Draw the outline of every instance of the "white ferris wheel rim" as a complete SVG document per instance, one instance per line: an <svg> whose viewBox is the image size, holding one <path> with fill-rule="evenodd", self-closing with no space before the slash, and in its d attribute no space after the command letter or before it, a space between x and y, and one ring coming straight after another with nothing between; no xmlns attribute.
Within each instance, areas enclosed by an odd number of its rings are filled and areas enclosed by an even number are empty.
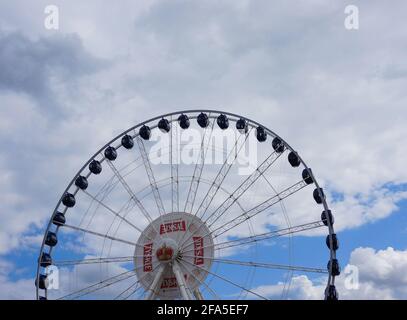
<svg viewBox="0 0 407 320"><path fill-rule="evenodd" d="M204 278L209 275L216 277L226 282L230 282L229 280L210 271L210 267L214 261L220 261L226 263L233 264L238 262L232 260L215 258L213 252L213 243L212 232L208 230L207 220L200 222L198 230L202 228L204 232L203 237L205 240L205 234L211 235L207 238L210 243L201 245L210 253L204 256L205 268L200 267L204 272L205 277L199 278L191 271L188 278L193 285L185 283L181 276L180 269L180 263L183 263L183 270L189 270L190 265L195 266L188 258L184 257L184 261L172 260L170 275L176 278L181 287L185 287L187 290L179 290L176 295L168 296L162 293L162 289L156 290L151 285L156 285L168 268L168 264L159 263L156 267L155 277L151 277L150 281L142 283L142 275L135 271L140 282L143 284L145 291L150 292L149 297L170 298L199 298L200 293L195 289L204 283ZM138 124L121 133L98 150L82 167L68 185L56 206L46 229L40 252L37 268L36 283L39 283L42 267L41 260L48 247L47 254L51 255L53 248L46 245L46 236L52 228L53 224L53 218L62 204L63 196L74 187L75 181L91 162L95 158L102 154L104 150L119 140L125 135L134 133L133 137L137 137L136 129L155 122L160 119L170 118L170 124L177 121L175 116L184 115L189 115L192 119L196 119L197 114L203 113L208 114L210 119L214 119L220 115L225 115L235 122L239 119L244 119L252 127L262 127L269 134L273 137L278 137L287 149L295 153L293 148L282 138L266 127L254 121L236 114L221 111L202 109L179 111L158 116ZM327 284L327 290L334 286L335 278L335 274L333 274L333 263L336 259L336 250L333 244L336 239L330 214L326 214L326 220L328 228L329 256L329 264L327 270L328 277ZM321 222L314 221L307 224L301 225L290 228L275 231L275 235L286 234L286 235L321 226ZM153 186L152 190L157 202L157 207L160 212L160 217L155 221L158 223L162 221L164 215L175 214L174 210L165 211L162 205L160 206L159 194L157 183L154 179L150 182L150 186ZM308 170L318 193L323 195L322 190L319 186L312 172L298 154L297 155L299 160L304 168ZM297 267L298 269L307 272L322 272L322 269ZM325 197L321 196L321 203L325 212L330 212ZM247 288L236 285L254 296L265 298ZM195 217L188 212L184 212L177 210L179 215L186 217L190 216ZM41 288L37 284L36 291L37 300L41 297L40 292ZM272 265L274 266L259 265L263 267L283 268L286 266ZM111 168L111 162L105 158L101 158L100 163L107 162ZM142 139L136 139L137 143L141 143L141 148L143 148ZM79 190L77 187L72 193L74 197ZM174 192L172 204L179 202L179 199L174 199ZM175 244L181 246L186 243L178 242ZM135 253L133 260L136 261L138 254ZM230 243L224 243L223 246L234 245ZM153 124L150 129L154 129L158 126ZM237 243L243 241L238 239L233 241ZM286 268L288 270L297 270L293 265L293 269ZM151 221L149 227L153 227L153 221ZM85 177L87 178L92 174L88 173ZM67 211L69 207L66 207L63 212ZM162 270L158 267L165 265ZM45 289L45 296L47 296L47 290ZM55 232L58 233L58 225ZM80 231L84 231L79 228L75 228ZM221 188L218 185L216 190ZM119 144L116 149L121 147ZM192 245L191 241L187 244ZM137 251L137 245L135 251Z"/></svg>

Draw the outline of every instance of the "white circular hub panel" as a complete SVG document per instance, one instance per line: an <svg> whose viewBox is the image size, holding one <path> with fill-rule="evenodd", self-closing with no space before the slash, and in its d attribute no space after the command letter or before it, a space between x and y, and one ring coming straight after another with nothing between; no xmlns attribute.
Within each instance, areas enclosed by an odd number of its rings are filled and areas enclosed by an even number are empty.
<svg viewBox="0 0 407 320"><path fill-rule="evenodd" d="M176 299L181 298L181 293L174 273L172 267L172 263L175 259L180 267L187 287L193 292L205 279L211 266L214 255L213 239L208 228L203 221L195 216L188 213L177 213L164 214L149 224L140 236L137 243L134 260L137 276L142 286L147 290L150 288L157 273L160 265L165 264L165 269L157 289L157 298L168 299Z"/></svg>

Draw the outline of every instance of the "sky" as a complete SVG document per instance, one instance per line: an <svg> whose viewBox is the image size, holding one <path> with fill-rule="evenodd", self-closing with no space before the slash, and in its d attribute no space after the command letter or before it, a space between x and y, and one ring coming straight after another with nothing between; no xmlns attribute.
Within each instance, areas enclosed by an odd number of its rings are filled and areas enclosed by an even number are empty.
<svg viewBox="0 0 407 320"><path fill-rule="evenodd" d="M324 0L276 1L248 0L200 1L175 0L123 1L114 4L103 1L52 1L59 8L59 29L45 28L47 1L3 0L0 4L0 216L0 299L33 299L35 292L34 281L36 262L45 227L61 194L76 172L96 150L122 131L146 119L177 110L207 108L237 113L260 122L280 135L299 151L326 191L330 205L335 215L335 226L341 245L338 255L343 270L350 265L359 269L359 289L346 289L346 275L338 277L337 286L342 299L407 299L407 215L407 172L405 168L407 128L404 123L407 116L405 88L407 84L405 1L342 1ZM292 298L320 299L325 285L323 280L302 273L294 275L291 284ZM359 8L359 29L348 30L344 24L348 4ZM256 283L256 291L272 298L282 285L278 282ZM299 252L318 246L322 238L317 234L299 240ZM299 257L311 264L328 257L326 251L311 257Z"/></svg>

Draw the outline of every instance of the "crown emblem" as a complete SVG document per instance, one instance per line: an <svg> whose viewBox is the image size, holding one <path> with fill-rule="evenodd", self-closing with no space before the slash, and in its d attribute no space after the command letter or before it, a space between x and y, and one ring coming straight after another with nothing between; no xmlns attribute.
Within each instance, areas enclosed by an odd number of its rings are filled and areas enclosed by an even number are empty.
<svg viewBox="0 0 407 320"><path fill-rule="evenodd" d="M173 250L171 247L167 247L165 244L160 248L158 249L156 253L158 260L163 261L167 261L171 259L173 255Z"/></svg>

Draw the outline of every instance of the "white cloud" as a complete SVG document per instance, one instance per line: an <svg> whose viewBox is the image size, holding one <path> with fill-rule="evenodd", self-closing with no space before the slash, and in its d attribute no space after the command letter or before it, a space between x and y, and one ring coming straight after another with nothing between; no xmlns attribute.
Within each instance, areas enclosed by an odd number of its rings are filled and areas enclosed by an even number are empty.
<svg viewBox="0 0 407 320"><path fill-rule="evenodd" d="M403 184L407 182L405 166L406 108L406 65L402 62L405 55L403 11L394 8L406 6L401 0L391 6L378 2L359 8L364 20L361 29L351 34L343 28L343 3L298 1L295 11L288 2L209 1L199 5L186 1L129 1L119 6L93 1L75 5L62 1L55 3L61 6L61 30L51 34L43 28L43 9L47 2L4 2L0 5L2 49L0 63L8 73L2 73L0 123L2 153L0 157L0 194L1 200L0 253L7 253L31 240L30 226L43 227L63 189L78 169L98 147L123 130L151 116L178 109L208 106L242 114L261 122L283 136L304 158L313 169L329 195L335 193L343 195L343 199L332 203L338 230L352 228L387 217L398 208L397 203L406 197L405 192L393 190L388 184ZM311 210L312 197L305 195L301 201L287 202L295 222L308 222L321 213ZM265 224L270 221L279 225L286 221L258 219L257 230L264 230Z"/></svg>
<svg viewBox="0 0 407 320"><path fill-rule="evenodd" d="M322 295L321 296L321 291L325 287L322 285L316 285L305 275L298 276L294 276L291 281L290 285L289 294L289 299L307 299L305 300L321 299ZM264 297L269 298L275 298L279 299L286 288L287 288L285 283L280 282L280 283L273 285L264 285L254 288L252 291Z"/></svg>
<svg viewBox="0 0 407 320"><path fill-rule="evenodd" d="M10 273L17 271L15 265L7 261L2 259L0 262L0 300L9 299L34 299L34 292L33 287L34 283L34 279L24 279L10 280L9 277Z"/></svg>
<svg viewBox="0 0 407 320"><path fill-rule="evenodd" d="M372 248L368 248L358 247L350 254L349 264L358 268L358 289L352 289L346 285L346 277L351 274L342 272L340 276L336 278L336 285L340 299L365 299L369 300L374 299L407 299L407 277L405 273L407 266L407 250L396 250L392 247L382 250L376 250ZM305 275L293 276L291 283L290 290L288 297L294 299L323 299L326 282L326 278L322 278L311 280ZM279 297L284 287L283 282L271 285L265 285L252 289L256 292L270 298Z"/></svg>

